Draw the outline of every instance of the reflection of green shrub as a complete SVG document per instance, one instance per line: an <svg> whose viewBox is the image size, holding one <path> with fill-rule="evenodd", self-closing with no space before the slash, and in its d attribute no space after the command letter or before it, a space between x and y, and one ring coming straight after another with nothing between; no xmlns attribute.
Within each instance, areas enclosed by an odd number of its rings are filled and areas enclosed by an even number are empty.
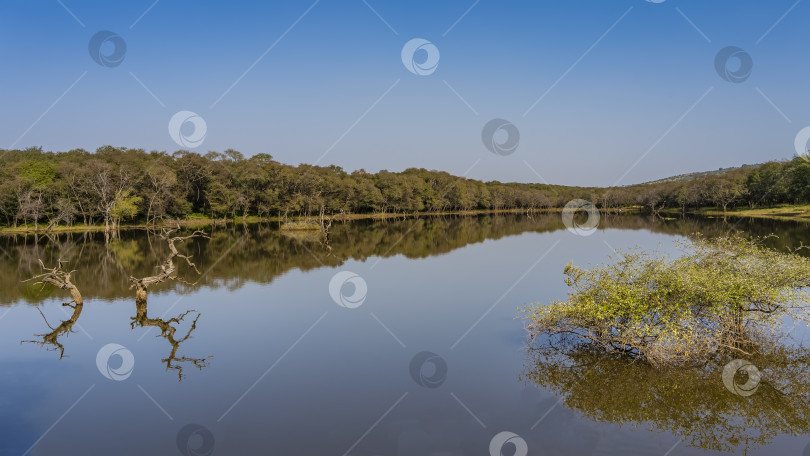
<svg viewBox="0 0 810 456"><path fill-rule="evenodd" d="M746 359L756 365L762 373L762 382L754 395L745 397L730 393L721 380L723 365L732 357L724 357L696 367L658 368L631 360L613 353L606 353L595 346L559 344L539 344L530 351L522 379L548 389L564 400L564 406L596 421L626 425L631 428L646 427L657 432L671 432L683 439L683 443L707 450L721 451L725 454L751 454L753 449L770 443L779 435L805 436L810 434L810 353L799 347L775 345L763 347L764 351Z"/></svg>
<svg viewBox="0 0 810 456"><path fill-rule="evenodd" d="M810 260L791 253L781 253L763 247L759 240L752 241L735 236L708 240L700 238L681 244L683 255L673 260L632 250L620 254L617 263L584 270L570 264L565 268L566 282L571 288L568 300L545 306L537 304L528 309L528 328L533 335L570 335L611 352L622 352L657 365L692 363L704 360L719 352L730 351L746 354L751 345L777 335L783 316L806 321L810 318L807 306L810 282Z"/></svg>
<svg viewBox="0 0 810 456"><path fill-rule="evenodd" d="M317 221L309 220L302 220L298 221L291 221L283 223L280 227L281 231L308 230L321 230L321 225Z"/></svg>
<svg viewBox="0 0 810 456"><path fill-rule="evenodd" d="M117 261L125 269L130 270L141 261L144 255L141 251L137 242L133 240L114 240L109 243L108 247L110 251L114 253Z"/></svg>
<svg viewBox="0 0 810 456"><path fill-rule="evenodd" d="M40 283L30 282L24 282L20 284L20 298L29 302L38 302L50 297L58 295L58 293L51 287L45 287Z"/></svg>

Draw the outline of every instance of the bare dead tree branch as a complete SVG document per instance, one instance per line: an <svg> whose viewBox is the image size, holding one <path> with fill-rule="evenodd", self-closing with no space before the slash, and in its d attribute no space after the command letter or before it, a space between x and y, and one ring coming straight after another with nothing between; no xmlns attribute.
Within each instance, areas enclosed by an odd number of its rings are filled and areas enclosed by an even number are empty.
<svg viewBox="0 0 810 456"><path fill-rule="evenodd" d="M130 289L136 289L136 301L141 300L145 301L148 287L168 280L177 280L183 283L188 283L176 277L177 267L174 261L175 258L180 258L184 260L186 264L200 274L200 272L197 267L191 260L191 256L181 254L177 248L176 243L185 241L192 238L197 238L201 237L210 239L209 235L202 231L196 230L190 234L185 236L170 236L181 228L178 224L177 228L169 229L163 228L160 237L166 241L171 253L160 266L160 272L153 276L144 277L139 279L131 276L130 279L131 284Z"/></svg>

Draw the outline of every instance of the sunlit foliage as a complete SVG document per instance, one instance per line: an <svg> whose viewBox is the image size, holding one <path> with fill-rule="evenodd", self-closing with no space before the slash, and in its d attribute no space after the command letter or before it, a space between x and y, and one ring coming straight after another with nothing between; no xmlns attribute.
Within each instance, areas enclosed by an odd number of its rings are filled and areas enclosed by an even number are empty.
<svg viewBox="0 0 810 456"><path fill-rule="evenodd" d="M534 337L565 335L584 341L608 352L622 353L658 366L700 363L720 352L733 352L744 355L779 336L782 319L786 317L805 322L809 321L808 304L810 300L810 259L791 253L783 253L763 247L759 241L733 236L710 240L699 237L681 244L681 255L674 259L635 250L620 253L615 262L585 270L570 264L564 270L566 283L571 290L566 301L556 301L548 305L537 304L527 309L528 329Z"/></svg>

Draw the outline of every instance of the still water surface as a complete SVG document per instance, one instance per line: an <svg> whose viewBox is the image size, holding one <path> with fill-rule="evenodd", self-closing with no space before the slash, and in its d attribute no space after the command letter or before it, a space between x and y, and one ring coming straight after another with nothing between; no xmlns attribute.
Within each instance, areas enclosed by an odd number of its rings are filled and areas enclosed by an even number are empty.
<svg viewBox="0 0 810 456"><path fill-rule="evenodd" d="M487 455L494 436L506 430L522 438L530 455L714 454L694 439L653 401L631 400L669 386L682 386L688 398L676 401L687 423L728 411L732 400L736 412L723 423L703 425L730 452L741 453L801 455L810 436L789 436L786 429L807 429L806 413L786 418L794 423L755 422L735 427L727 424L747 419L741 411L763 406L724 391L720 377L696 380L672 373L667 376L621 365L595 372L585 367L562 372L529 356L519 308L530 303L566 298L562 269L570 261L582 266L607 262L614 250L635 246L672 252L675 241L697 231L713 236L735 228L755 235L780 234L767 242L777 248L810 244L808 230L801 224L758 221L660 220L630 216L604 218L597 233L583 238L565 230L558 215L472 217L335 224L327 244L316 234L282 235L274 225L216 227L209 238L178 242L181 252L190 255L202 275L177 260L180 280L150 287L147 305L137 306L128 278L153 275L170 252L162 239L142 231L124 232L106 248L101 235L0 238L0 430L0 454L71 455L219 454L224 455ZM78 310L60 305L71 298L60 290L23 281L39 273L38 257L51 266L61 256L85 300ZM343 270L350 283L338 288L337 303L330 294L330 281ZM97 362L100 348L117 343L125 350ZM631 406L633 412L615 417L603 411ZM506 443L502 455L513 454L518 446ZM604 404L611 396L621 403Z"/></svg>

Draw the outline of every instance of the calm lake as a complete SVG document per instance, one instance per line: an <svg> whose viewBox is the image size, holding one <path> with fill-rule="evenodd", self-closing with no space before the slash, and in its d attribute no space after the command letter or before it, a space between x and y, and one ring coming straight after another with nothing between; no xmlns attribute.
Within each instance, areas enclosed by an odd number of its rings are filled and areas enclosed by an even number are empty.
<svg viewBox="0 0 810 456"><path fill-rule="evenodd" d="M795 404L807 404L806 390L789 382L804 382L807 376L788 379L782 390L806 392L793 403L780 402L763 393L741 398L725 389L719 374L697 379L674 372L652 372L642 366L601 359L564 371L539 363L528 351L520 307L566 298L563 267L570 262L584 266L607 262L615 250L636 246L674 253L676 242L697 231L711 237L737 229L753 235L778 234L766 243L780 249L810 244L810 230L798 223L721 219L664 220L638 216L603 216L598 231L587 237L567 232L558 214L434 218L334 223L327 243L318 232L281 233L276 224L205 227L210 237L177 242L178 249L195 263L200 273L176 258L178 280L150 286L147 304L138 306L128 278L154 276L170 251L158 234L127 230L106 246L102 234L73 234L48 237L0 237L0 402L0 453L44 455L204 455L488 455L495 444L503 455L666 455L719 454L711 448L738 454L807 455L810 436L790 436L790 430L807 429L807 410L795 412ZM83 307L62 306L70 294L53 286L22 282L41 273L38 258L51 268L61 257L84 298ZM677 400L663 390L679 389Z"/></svg>

